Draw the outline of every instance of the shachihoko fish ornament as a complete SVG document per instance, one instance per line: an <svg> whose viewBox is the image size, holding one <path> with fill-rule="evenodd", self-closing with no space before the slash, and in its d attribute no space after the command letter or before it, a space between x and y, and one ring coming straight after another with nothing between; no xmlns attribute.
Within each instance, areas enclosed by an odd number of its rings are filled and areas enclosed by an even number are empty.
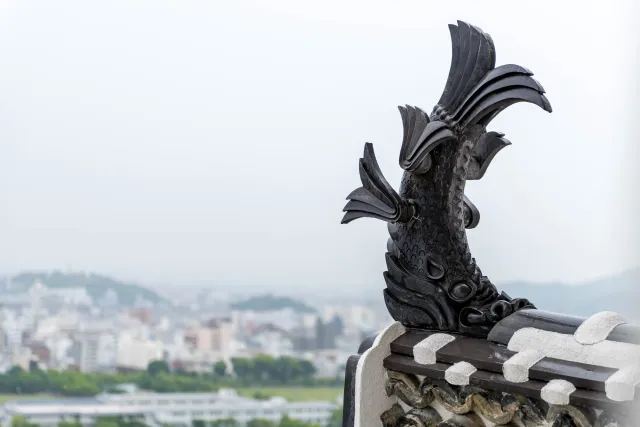
<svg viewBox="0 0 640 427"><path fill-rule="evenodd" d="M387 246L384 296L386 305L393 318L406 326L486 336L491 327L501 319L522 308L535 308L527 299L513 299L504 293L500 293L487 277L483 275L469 249L465 229L477 227L480 213L464 194L466 180L481 179L494 156L510 143L503 134L485 129L493 118L508 106L521 101L532 103L549 112L551 107L542 87L532 76L532 72L518 65L495 66L495 49L491 37L478 28L460 21L449 26L452 42L452 58L450 70L443 94L430 115L415 106L399 107L404 130L399 162L404 171L399 193L393 189L382 174L375 157L372 144L365 144L364 155L358 164L362 186L349 194L342 223L365 217L376 218L387 222L390 235Z"/></svg>

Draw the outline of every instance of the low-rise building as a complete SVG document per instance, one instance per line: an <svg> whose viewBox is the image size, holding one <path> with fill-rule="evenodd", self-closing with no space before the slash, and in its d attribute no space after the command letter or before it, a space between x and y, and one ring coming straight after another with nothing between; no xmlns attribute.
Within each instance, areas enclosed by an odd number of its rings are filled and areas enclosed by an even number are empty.
<svg viewBox="0 0 640 427"><path fill-rule="evenodd" d="M278 422L284 415L302 421L323 425L327 424L333 411L338 407L338 402L289 402L279 397L263 400L241 397L233 390L221 390L215 393L162 393L140 392L99 396L81 399L76 398L45 400L17 400L8 402L1 408L0 423L2 427L9 427L14 416L23 416L26 421L38 424L42 427L55 427L63 420L78 420L84 425L93 425L99 417L114 416L122 416L138 419L152 427L166 425L190 427L195 419L207 422L223 419L234 418L242 427L253 419L264 419Z"/></svg>

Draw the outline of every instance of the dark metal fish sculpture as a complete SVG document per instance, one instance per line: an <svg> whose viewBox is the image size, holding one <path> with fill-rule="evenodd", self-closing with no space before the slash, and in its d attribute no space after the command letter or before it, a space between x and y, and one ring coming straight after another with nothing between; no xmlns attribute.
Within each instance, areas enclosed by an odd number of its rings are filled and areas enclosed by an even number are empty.
<svg viewBox="0 0 640 427"><path fill-rule="evenodd" d="M486 127L494 117L511 104L522 101L532 103L549 112L551 107L542 87L532 76L532 72L518 65L495 66L495 49L491 37L478 28L460 21L449 26L452 42L452 61L444 92L430 115L415 106L400 107L404 132L399 161L404 172L399 193L393 189L382 174L375 157L372 144L365 144L364 155L358 164L362 186L349 194L342 223L365 217L375 218L388 222L390 237L387 245L384 299L392 317L406 326L485 336L495 323L521 308L535 308L527 299L513 299L498 291L477 265L469 250L465 229L477 227L480 217L479 212L464 193L466 180L481 180L494 156L510 143L501 133L487 131Z"/></svg>

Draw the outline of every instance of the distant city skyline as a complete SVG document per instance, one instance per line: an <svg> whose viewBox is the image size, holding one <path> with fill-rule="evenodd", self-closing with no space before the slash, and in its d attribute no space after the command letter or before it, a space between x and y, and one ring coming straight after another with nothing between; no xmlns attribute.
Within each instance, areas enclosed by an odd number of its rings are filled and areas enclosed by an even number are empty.
<svg viewBox="0 0 640 427"><path fill-rule="evenodd" d="M483 180L469 183L467 192L482 214L478 228L468 231L472 252L484 272L497 285L517 281L579 283L637 268L640 249L636 181L638 128L632 128L639 111L635 94L637 66L628 52L636 52L635 2L618 2L614 8L603 2L541 2L535 9L554 11L534 19L514 2L499 1L489 6L468 1L435 8L424 2L390 3L328 0L314 6L289 0L221 2L154 0L95 2L64 0L53 3L7 0L0 9L0 275L35 269L68 269L99 273L159 288L175 285L227 287L240 291L262 286L278 288L282 293L315 288L318 292L374 294L384 287L386 227L380 222L363 220L346 227L339 224L346 195L359 184L356 167L364 142L373 142L383 172L396 188L402 172L397 163L402 127L396 105L413 104L429 111L443 90L451 55L447 24L461 18L491 34L497 48L497 64L516 63L531 69L545 88L554 111L549 115L527 105L513 107L490 126L514 143L498 155Z"/></svg>

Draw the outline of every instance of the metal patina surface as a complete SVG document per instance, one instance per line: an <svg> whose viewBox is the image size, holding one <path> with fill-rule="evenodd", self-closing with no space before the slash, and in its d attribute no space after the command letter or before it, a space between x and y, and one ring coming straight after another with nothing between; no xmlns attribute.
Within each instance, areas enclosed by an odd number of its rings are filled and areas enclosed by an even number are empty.
<svg viewBox="0 0 640 427"><path fill-rule="evenodd" d="M477 28L460 22L450 26L452 45L452 63L443 94L430 115L415 107L400 107L404 131L399 161L404 173L399 191L395 191L381 174L371 144L366 144L359 170L362 186L348 195L343 224L365 216L388 222L390 237L387 245L384 299L390 313L397 322L377 337L368 339L348 363L343 427L468 426L569 426L588 427L640 426L640 340L640 328L613 312L599 312L587 319L540 311L524 298L513 299L501 292L483 274L470 254L465 230L479 225L479 212L464 195L466 180L481 179L494 156L509 143L501 134L487 130L487 126L500 111L517 102L529 102L551 112L544 90L527 69L516 65L495 66L495 50L491 37Z"/></svg>
<svg viewBox="0 0 640 427"><path fill-rule="evenodd" d="M477 28L459 21L457 25L450 25L452 44L452 63L443 94L430 115L415 106L400 107L404 131L399 160L400 166L405 170L399 192L395 191L384 177L377 163L372 144L366 143L359 170L362 186L349 194L342 223L365 217L387 221L390 235L386 257L388 271L383 274L387 285L384 296L387 307L393 318L408 327L418 327L486 336L493 325L506 316L525 307L534 307L525 299L513 299L498 291L477 265L469 250L465 229L478 226L479 212L464 194L465 181L481 179L494 156L510 143L502 134L486 130L492 119L508 106L518 102L532 103L549 112L551 108L542 87L527 69L517 65L495 66L495 48L490 36Z"/></svg>

